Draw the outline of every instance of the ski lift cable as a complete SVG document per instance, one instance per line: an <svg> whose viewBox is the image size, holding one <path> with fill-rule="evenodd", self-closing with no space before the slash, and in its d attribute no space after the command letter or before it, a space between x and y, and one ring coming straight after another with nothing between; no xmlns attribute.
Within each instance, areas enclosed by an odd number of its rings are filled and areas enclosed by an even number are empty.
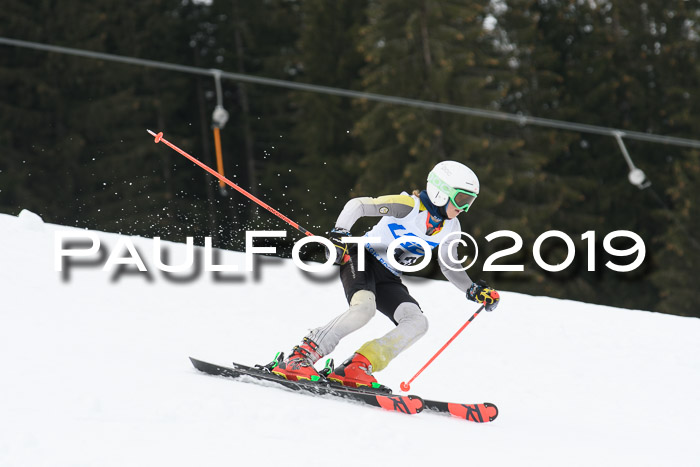
<svg viewBox="0 0 700 467"><path fill-rule="evenodd" d="M522 126L531 125L609 136L628 139L700 149L700 140L660 135L636 131L622 130L613 128L503 112L407 98L297 82L203 68L104 53L1 37L0 44L45 51L142 66L186 73L224 78L231 80L346 97L413 107L490 119L513 122Z"/></svg>

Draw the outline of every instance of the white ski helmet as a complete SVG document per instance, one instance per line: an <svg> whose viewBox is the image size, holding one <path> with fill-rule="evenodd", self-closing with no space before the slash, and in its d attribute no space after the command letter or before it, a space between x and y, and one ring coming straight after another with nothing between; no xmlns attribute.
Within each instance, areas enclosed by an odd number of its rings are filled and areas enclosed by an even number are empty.
<svg viewBox="0 0 700 467"><path fill-rule="evenodd" d="M452 200L453 204L459 209L466 211L476 198L479 193L480 184L476 174L468 167L458 162L452 161L444 161L437 164L431 171L428 176L427 183L427 193L431 201L434 205L439 207L447 205L448 201Z"/></svg>

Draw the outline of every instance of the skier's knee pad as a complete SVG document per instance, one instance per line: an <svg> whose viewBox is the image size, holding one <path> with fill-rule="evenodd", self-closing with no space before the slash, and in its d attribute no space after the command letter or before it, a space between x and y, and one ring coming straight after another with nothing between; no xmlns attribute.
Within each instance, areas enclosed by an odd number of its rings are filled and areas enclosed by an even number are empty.
<svg viewBox="0 0 700 467"><path fill-rule="evenodd" d="M376 299L373 292L366 290L360 290L353 295L350 302L350 311L354 314L361 316L368 322L373 317L376 312Z"/></svg>
<svg viewBox="0 0 700 467"><path fill-rule="evenodd" d="M398 325L406 329L417 338L423 336L428 330L428 321L417 304L410 302L404 302L398 306L394 314L394 318Z"/></svg>

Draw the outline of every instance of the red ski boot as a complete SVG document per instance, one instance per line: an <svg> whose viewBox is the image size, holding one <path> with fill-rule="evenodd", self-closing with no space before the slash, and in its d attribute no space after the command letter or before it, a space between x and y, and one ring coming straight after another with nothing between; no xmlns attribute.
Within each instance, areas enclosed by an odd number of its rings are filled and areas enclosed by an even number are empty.
<svg viewBox="0 0 700 467"><path fill-rule="evenodd" d="M313 366L315 362L321 358L321 354L318 351L318 347L316 343L305 337L301 345L294 347L292 354L272 369L272 373L292 381L303 380L307 380L316 381L320 379L320 375Z"/></svg>
<svg viewBox="0 0 700 467"><path fill-rule="evenodd" d="M364 387L380 388L382 387L372 375L372 366L368 359L359 353L356 353L327 376L328 379L346 386L357 388Z"/></svg>

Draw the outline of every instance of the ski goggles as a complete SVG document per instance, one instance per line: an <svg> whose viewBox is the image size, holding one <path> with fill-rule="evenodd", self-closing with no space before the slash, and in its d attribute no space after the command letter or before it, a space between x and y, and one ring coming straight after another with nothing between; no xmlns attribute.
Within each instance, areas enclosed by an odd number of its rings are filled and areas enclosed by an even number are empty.
<svg viewBox="0 0 700 467"><path fill-rule="evenodd" d="M454 205L458 209L466 212L477 197L477 194L463 189L451 187L432 171L428 178L428 182L432 183L439 191L448 196L449 199Z"/></svg>
<svg viewBox="0 0 700 467"><path fill-rule="evenodd" d="M452 193L448 194L451 201L458 209L466 212L469 208L472 203L476 200L478 194L461 189L452 189Z"/></svg>

